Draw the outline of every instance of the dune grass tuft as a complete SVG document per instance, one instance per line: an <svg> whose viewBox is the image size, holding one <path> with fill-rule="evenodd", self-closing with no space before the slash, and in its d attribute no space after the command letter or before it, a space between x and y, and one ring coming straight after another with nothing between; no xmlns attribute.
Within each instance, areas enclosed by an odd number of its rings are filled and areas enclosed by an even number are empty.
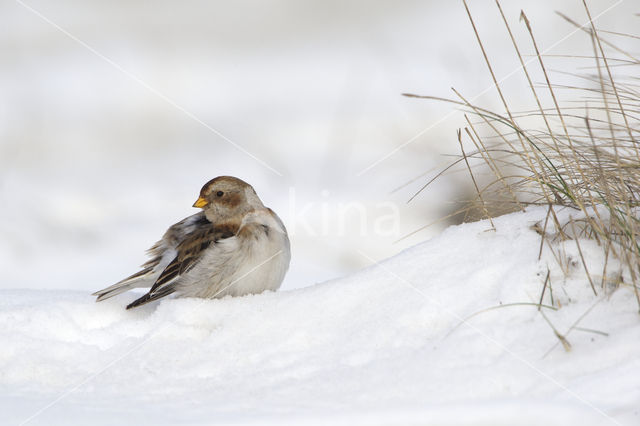
<svg viewBox="0 0 640 426"><path fill-rule="evenodd" d="M509 95L502 88L471 13L465 1L465 7L487 67L503 109L499 111L481 107L453 89L455 97L448 99L410 94L405 96L453 103L465 111L465 123L457 134L462 156L446 169L455 164L468 169L475 189L474 198L463 208L469 219L485 218L535 205L548 205L547 219L536 227L541 236L541 247L552 238L575 241L592 290L598 294L614 281L619 285L632 285L640 308L640 218L640 94L638 72L640 60L604 38L610 36L622 37L626 35L597 29L586 2L584 6L589 21L584 27L564 15L559 15L583 33L592 53L590 72L552 71L547 67L548 57L541 53L532 24L523 11L520 20L528 37L527 46L517 42L500 4L497 0L496 5L520 68L535 107L528 111L514 112L510 107ZM579 241L583 238L594 239L602 249L606 260L615 258L622 263L631 282L623 282L623 274L607 270L608 262L604 262L604 271L592 271L583 256ZM561 224L556 214L558 208L570 208L576 211L575 218ZM554 83L554 78L571 74L578 83L566 84ZM623 75L617 70L634 70ZM563 260L558 253L557 261L562 264Z"/></svg>

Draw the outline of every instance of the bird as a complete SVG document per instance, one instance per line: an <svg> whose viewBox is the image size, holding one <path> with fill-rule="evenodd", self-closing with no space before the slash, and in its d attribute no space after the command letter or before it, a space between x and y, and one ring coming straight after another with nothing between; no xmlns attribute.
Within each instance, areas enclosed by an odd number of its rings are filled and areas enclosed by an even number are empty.
<svg viewBox="0 0 640 426"><path fill-rule="evenodd" d="M217 176L203 186L193 206L202 210L186 218L168 228L163 237L147 251L150 259L141 266L141 270L108 287L93 293L98 302L135 288L151 287L147 293L127 305L126 310L137 307L170 295L177 297L195 297L209 299L260 293L267 290L275 291L279 288L289 267L291 255L288 234L283 222L274 211L264 205L251 185L240 179L232 176Z"/></svg>

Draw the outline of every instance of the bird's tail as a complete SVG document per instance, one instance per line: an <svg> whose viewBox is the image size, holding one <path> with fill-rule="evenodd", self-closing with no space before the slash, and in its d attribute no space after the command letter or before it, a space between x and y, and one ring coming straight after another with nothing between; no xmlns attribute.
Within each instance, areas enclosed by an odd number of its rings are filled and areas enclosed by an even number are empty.
<svg viewBox="0 0 640 426"><path fill-rule="evenodd" d="M171 294L175 292L176 290L174 285L168 285L154 292L151 291L143 296L137 299L131 303L126 307L127 310L133 308L137 307L166 296Z"/></svg>
<svg viewBox="0 0 640 426"><path fill-rule="evenodd" d="M134 288L149 286L149 280L148 280L153 273L153 267L148 267L110 286L94 293L92 295L97 297L95 302L98 302L112 297Z"/></svg>

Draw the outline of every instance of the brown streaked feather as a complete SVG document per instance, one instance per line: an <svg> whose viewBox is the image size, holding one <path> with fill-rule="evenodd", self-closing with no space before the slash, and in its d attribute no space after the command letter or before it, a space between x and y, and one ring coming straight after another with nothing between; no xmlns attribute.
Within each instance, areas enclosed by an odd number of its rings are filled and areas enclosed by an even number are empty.
<svg viewBox="0 0 640 426"><path fill-rule="evenodd" d="M191 217L186 218L170 227L165 233L162 240L158 241L150 248L146 251L149 256L153 257L142 265L142 268L148 269L149 268L153 269L160 263L167 248L177 248L180 242L180 238L185 234L185 223L190 222L190 226L201 227L211 223L206 218L203 213L198 214L195 219L195 220Z"/></svg>
<svg viewBox="0 0 640 426"><path fill-rule="evenodd" d="M229 222L222 224L214 225L208 221L205 223L199 224L197 229L185 237L183 241L176 247L177 255L162 272L148 293L152 295L166 287L168 283L189 270L199 261L204 251L210 246L220 240L234 236L239 228L240 223L236 222Z"/></svg>
<svg viewBox="0 0 640 426"><path fill-rule="evenodd" d="M150 257L150 259L142 265L141 270L104 289L98 291L92 294L97 297L96 301L104 300L134 288L141 287L147 287L153 284L162 270L160 266L172 260L169 256L176 250L182 239L186 235L188 235L202 226L211 225L203 212L194 215L190 216L171 226L165 233L162 239L154 244L147 252Z"/></svg>

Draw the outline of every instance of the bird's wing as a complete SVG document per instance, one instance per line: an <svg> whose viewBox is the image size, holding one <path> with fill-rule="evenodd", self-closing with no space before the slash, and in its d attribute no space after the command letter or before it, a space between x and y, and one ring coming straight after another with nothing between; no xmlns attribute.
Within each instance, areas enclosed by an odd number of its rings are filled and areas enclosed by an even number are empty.
<svg viewBox="0 0 640 426"><path fill-rule="evenodd" d="M98 291L92 294L100 301L137 287L148 287L153 284L159 275L171 261L175 258L178 246L185 235L189 234L203 226L210 223L206 218L203 212L199 212L186 218L170 227L165 233L160 241L156 242L147 252L150 258L147 262L143 264L141 270L104 289Z"/></svg>
<svg viewBox="0 0 640 426"><path fill-rule="evenodd" d="M175 289L176 280L183 274L187 272L196 265L201 258L206 249L221 239L232 237L236 234L239 225L234 223L229 223L218 225L214 225L205 218L204 221L198 221L188 234L175 236L179 241L175 248L175 256L159 275L148 293L130 304L127 309L133 308L173 293Z"/></svg>

